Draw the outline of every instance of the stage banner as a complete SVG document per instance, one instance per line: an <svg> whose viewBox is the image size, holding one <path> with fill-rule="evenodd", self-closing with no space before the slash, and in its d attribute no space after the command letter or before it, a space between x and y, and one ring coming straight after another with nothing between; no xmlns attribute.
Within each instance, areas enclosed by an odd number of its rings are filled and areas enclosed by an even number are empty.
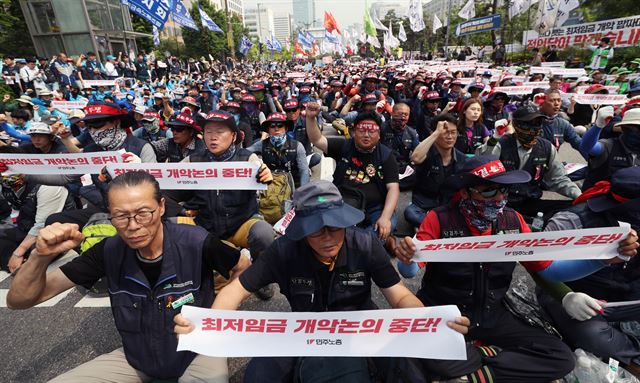
<svg viewBox="0 0 640 383"><path fill-rule="evenodd" d="M106 168L111 176L115 177L126 172L137 171L146 171L157 179L161 189L168 190L196 189L201 190L266 190L267 185L257 182L257 172L260 165L256 163L245 161L235 162L208 162L186 163L145 163L111 164Z"/></svg>
<svg viewBox="0 0 640 383"><path fill-rule="evenodd" d="M456 36L464 36L472 34L494 30L500 28L501 24L501 14L495 14L487 16L473 19L468 21L458 24L456 28Z"/></svg>
<svg viewBox="0 0 640 383"><path fill-rule="evenodd" d="M559 231L467 237L462 237L423 241L414 239L417 250L412 260L416 262L512 262L552 260L597 259L606 260L617 256L618 243L624 240L630 231L630 227L607 227L601 228Z"/></svg>
<svg viewBox="0 0 640 383"><path fill-rule="evenodd" d="M344 357L407 357L452 360L466 360L466 350L464 336L447 327L446 323L460 316L460 311L454 305L419 308L328 312L271 312L214 310L184 305L181 314L195 325L195 330L188 334L179 336L178 351L187 350L212 357L317 356Z"/></svg>
<svg viewBox="0 0 640 383"><path fill-rule="evenodd" d="M37 175L56 174L98 174L107 164L122 163L122 154L126 152L122 150L120 151L111 151L88 153L66 154L0 154L0 161L8 166L8 171L2 174L33 174Z"/></svg>
<svg viewBox="0 0 640 383"><path fill-rule="evenodd" d="M640 41L640 15L627 17L561 27L552 29L541 35L534 31L525 31L523 34L523 44L528 50L537 47L548 47L552 45L556 45L558 49L564 49L570 47L581 47L584 42L594 44L603 37L609 37L613 46L619 48L633 46L637 46Z"/></svg>

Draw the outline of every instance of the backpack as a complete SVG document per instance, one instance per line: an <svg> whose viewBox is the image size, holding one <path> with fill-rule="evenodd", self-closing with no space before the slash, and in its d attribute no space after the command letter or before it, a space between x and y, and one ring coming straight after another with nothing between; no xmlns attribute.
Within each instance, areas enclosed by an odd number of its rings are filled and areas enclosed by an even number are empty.
<svg viewBox="0 0 640 383"><path fill-rule="evenodd" d="M282 217L291 207L291 202L294 189L294 182L291 173L287 172L275 172L273 175L273 181L268 185L266 190L260 192L259 207L259 212L264 218L268 222L272 225L279 221Z"/></svg>
<svg viewBox="0 0 640 383"><path fill-rule="evenodd" d="M110 222L108 214L100 212L92 215L82 229L82 234L85 235L80 247L81 254L88 250L105 239L111 237L115 236L117 232L114 226Z"/></svg>

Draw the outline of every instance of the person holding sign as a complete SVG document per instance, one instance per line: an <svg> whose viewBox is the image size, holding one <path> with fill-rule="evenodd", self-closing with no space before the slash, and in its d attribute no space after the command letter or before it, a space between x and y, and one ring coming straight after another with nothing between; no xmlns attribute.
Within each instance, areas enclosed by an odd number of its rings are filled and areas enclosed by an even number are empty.
<svg viewBox="0 0 640 383"><path fill-rule="evenodd" d="M377 285L392 308L422 307L422 303L403 285L388 256L373 232L353 227L364 219L364 213L345 203L337 187L328 181L314 181L296 190L293 200L296 214L286 229L284 237L278 238L252 266L220 292L213 305L214 309L236 310L242 302L254 292L271 283L277 283L290 304L293 312L351 311L377 309L371 298L372 281ZM265 357L252 359L245 372L245 382L290 382L297 365L304 359L304 366L297 369L296 376L310 374L321 381L343 381L358 382L371 381L365 358L330 358L331 363L325 364L326 358ZM175 319L175 332L179 334L190 333L194 326L179 314ZM449 328L464 334L469 323L468 318L460 317L454 322L448 323ZM425 364L443 365L442 370L448 370L444 366L455 368L459 361L429 361Z"/></svg>
<svg viewBox="0 0 640 383"><path fill-rule="evenodd" d="M199 356L190 352L177 352L177 338L172 332L173 318L183 305L190 304L200 307L210 307L214 299L211 274L214 269L226 276L237 275L249 266L250 260L234 248L224 244L214 235L199 227L163 222L161 218L165 209L165 202L154 177L145 172L129 172L112 179L108 192L110 220L118 232L117 236L105 239L80 256L56 270L46 274L47 265L59 254L79 246L84 238L77 225L55 223L40 230L35 243L35 248L14 279L7 297L7 305L13 309L27 309L47 300L77 285L90 287L101 277L107 277L112 310L116 326L122 338L123 347L88 362L52 380L52 382L117 381L150 381L154 379L175 379L181 382L228 382L227 359Z"/></svg>
<svg viewBox="0 0 640 383"><path fill-rule="evenodd" d="M539 328L532 327L515 316L505 308L503 301L511 282L516 262L482 263L482 259L473 259L464 263L427 263L421 289L417 293L418 298L427 306L456 304L464 315L468 316L472 323L468 338L493 348L468 348L467 372L469 381L526 382L543 382L561 378L573 369L574 363L572 352L561 340ZM415 237L423 241L433 239L531 232L520 213L506 206L510 187L530 181L531 175L523 170L507 170L506 166L494 156L477 156L467 160L461 171L447 180L447 186L458 191L459 199L450 204L430 210ZM529 272L538 274L541 278L552 281L579 279L606 266L599 260L579 261L538 261L521 263ZM398 246L396 254L402 262L409 262L417 249L411 237L405 237ZM625 255L634 255L637 237L631 236L620 244L619 251Z"/></svg>

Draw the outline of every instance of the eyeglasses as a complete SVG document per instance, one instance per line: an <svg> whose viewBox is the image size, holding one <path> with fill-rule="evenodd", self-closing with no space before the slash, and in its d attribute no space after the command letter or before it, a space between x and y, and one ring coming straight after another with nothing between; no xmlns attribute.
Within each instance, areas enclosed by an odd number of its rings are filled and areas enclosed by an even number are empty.
<svg viewBox="0 0 640 383"><path fill-rule="evenodd" d="M121 229L125 228L129 225L130 219L134 219L136 223L144 226L148 224L152 221L154 212L158 209L152 210L144 210L137 213L131 216L121 215L115 216L111 216L109 219L114 227Z"/></svg>
<svg viewBox="0 0 640 383"><path fill-rule="evenodd" d="M86 128L93 129L97 130L103 128L106 124L110 122L109 120L100 120L96 121L85 121L85 124Z"/></svg>
<svg viewBox="0 0 640 383"><path fill-rule="evenodd" d="M284 123L271 123L269 126L269 128L284 128L286 127Z"/></svg>
<svg viewBox="0 0 640 383"><path fill-rule="evenodd" d="M496 196L499 191L503 195L508 193L509 189L509 187L505 186L496 186L491 188L480 191L480 190L473 188L469 188L469 190L477 193L481 195L482 197L487 198L491 198Z"/></svg>
<svg viewBox="0 0 640 383"><path fill-rule="evenodd" d="M320 230L311 234L310 234L306 237L314 238L318 238L322 236L326 233L332 234L344 229L341 228L325 226Z"/></svg>

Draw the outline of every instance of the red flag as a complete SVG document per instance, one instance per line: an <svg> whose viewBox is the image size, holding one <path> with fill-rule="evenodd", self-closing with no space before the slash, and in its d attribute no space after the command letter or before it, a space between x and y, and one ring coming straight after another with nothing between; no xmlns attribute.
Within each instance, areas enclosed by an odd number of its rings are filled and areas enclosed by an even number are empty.
<svg viewBox="0 0 640 383"><path fill-rule="evenodd" d="M326 30L330 33L334 30L335 30L340 34L342 33L341 32L338 26L334 16L333 17L332 13L328 12L325 11L324 18L324 26Z"/></svg>
<svg viewBox="0 0 640 383"><path fill-rule="evenodd" d="M353 55L354 52L353 51L352 47L349 45L347 45L347 55Z"/></svg>
<svg viewBox="0 0 640 383"><path fill-rule="evenodd" d="M306 56L307 54L302 47L299 42L296 41L295 46L295 52L302 54Z"/></svg>

